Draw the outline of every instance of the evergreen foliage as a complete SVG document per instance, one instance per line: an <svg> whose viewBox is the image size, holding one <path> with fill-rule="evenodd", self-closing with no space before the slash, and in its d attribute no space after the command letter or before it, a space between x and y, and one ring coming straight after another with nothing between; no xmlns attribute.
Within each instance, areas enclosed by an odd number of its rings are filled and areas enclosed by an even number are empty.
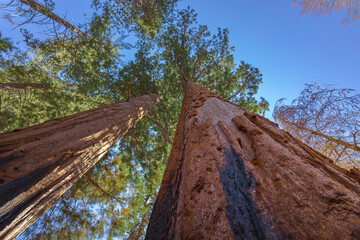
<svg viewBox="0 0 360 240"><path fill-rule="evenodd" d="M84 30L92 39L79 38L66 34L50 39L37 39L27 31L23 31L28 49L12 48L8 40L2 40L0 46L9 53L0 57L0 83L41 84L47 88L1 91L1 132L25 127L51 119L72 114L109 103L121 101L144 94L157 93L162 97L161 102L114 146L105 156L40 219L21 235L20 239L82 239L119 238L138 239L143 237L169 153L176 128L185 86L188 81L196 82L251 111L262 114L268 109L268 103L262 98L258 101L255 96L263 77L258 69L245 62L236 63L233 54L235 50L229 43L229 33L227 29L218 29L217 33L211 34L207 26L198 24L196 14L192 9L174 10L176 1L170 0L131 1L107 1L93 0L94 13L88 24L82 25ZM130 47L136 51L134 60L122 59L122 51ZM137 42L125 43L125 34L134 34Z"/></svg>

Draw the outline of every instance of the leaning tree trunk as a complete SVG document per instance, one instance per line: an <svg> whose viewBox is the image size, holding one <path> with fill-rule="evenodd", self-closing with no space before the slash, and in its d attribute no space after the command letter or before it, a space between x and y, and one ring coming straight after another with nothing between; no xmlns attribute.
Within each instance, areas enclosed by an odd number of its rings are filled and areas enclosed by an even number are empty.
<svg viewBox="0 0 360 240"><path fill-rule="evenodd" d="M0 83L0 90L18 90L35 89L47 89L48 87L46 85L34 83L27 84L17 83Z"/></svg>
<svg viewBox="0 0 360 240"><path fill-rule="evenodd" d="M72 31L81 36L88 39L93 39L73 25L61 18L57 15L52 12L48 9L43 6L36 1L34 0L18 0L22 3L25 4L36 11L48 17L54 21L62 25L66 28L71 30Z"/></svg>
<svg viewBox="0 0 360 240"><path fill-rule="evenodd" d="M355 169L348 171L333 164L320 154L285 132L277 128L275 124L260 116L249 112L233 104L193 83L188 83L181 113L172 149L158 196L153 209L145 239L326 239L360 239L360 177L359 170Z"/></svg>
<svg viewBox="0 0 360 240"><path fill-rule="evenodd" d="M60 196L64 193L112 147L134 124L144 116L159 99L157 95L149 95L132 99L128 102L116 103L70 116L52 120L28 128L0 134L0 239L12 239L16 237L35 221L48 209L53 205Z"/></svg>
<svg viewBox="0 0 360 240"><path fill-rule="evenodd" d="M311 134L322 138L327 140L327 141L335 143L339 145L341 145L345 148L347 148L357 152L360 153L360 147L356 144L356 140L354 145L348 142L327 135L318 131L315 131L308 128L304 126L297 124L298 123L288 121L284 119L279 118L280 123L284 123L293 127L292 131L296 129L305 131Z"/></svg>

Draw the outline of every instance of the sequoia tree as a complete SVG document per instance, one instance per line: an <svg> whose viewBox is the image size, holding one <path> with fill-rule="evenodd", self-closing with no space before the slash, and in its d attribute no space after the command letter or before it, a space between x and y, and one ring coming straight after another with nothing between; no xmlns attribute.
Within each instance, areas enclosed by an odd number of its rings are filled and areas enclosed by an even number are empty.
<svg viewBox="0 0 360 240"><path fill-rule="evenodd" d="M278 129L275 124L261 116L254 114L231 103L194 83L188 82L172 149L157 199L154 206L147 232L146 239L360 239L360 173L358 169L348 171L333 164L325 157L282 130Z"/></svg>
<svg viewBox="0 0 360 240"><path fill-rule="evenodd" d="M145 37L140 38L137 45L138 50L133 61L120 61L121 48L112 40L116 30L113 20L108 22L104 4L104 12L97 12L91 24L91 31L83 30L107 45L100 48L85 39L70 41L59 39L44 42L29 36L27 42L31 48L29 61L6 61L4 65L4 79L21 79L31 73L36 82L51 85L46 95L34 89L30 100L22 101L23 111L19 112L20 99L13 95L7 99L4 121L9 129L14 129L39 120L39 115L44 119L58 117L66 113L92 108L89 104L104 104L123 100L128 96L133 97L154 93L160 94L162 100L155 109L126 134L88 173L93 181L83 177L40 219L24 232L21 238L73 239L86 238L90 239L113 238L124 238L143 235L148 221L149 212L157 192L171 147L187 79L198 82L235 103L257 113L264 113L269 106L265 100L257 101L255 95L262 82L262 75L256 67L234 59L234 48L229 43L229 31L223 28L212 34L206 26L197 24L196 13L190 9L175 11L152 39ZM100 186L104 191L100 190L93 182ZM111 199L105 191L115 197Z"/></svg>
<svg viewBox="0 0 360 240"><path fill-rule="evenodd" d="M62 118L52 120L27 128L1 134L0 139L0 235L0 239L13 239L35 221L48 209L53 205L60 196L64 193L84 174L140 119L151 109L159 99L157 95L148 95L132 99L128 102L117 103Z"/></svg>

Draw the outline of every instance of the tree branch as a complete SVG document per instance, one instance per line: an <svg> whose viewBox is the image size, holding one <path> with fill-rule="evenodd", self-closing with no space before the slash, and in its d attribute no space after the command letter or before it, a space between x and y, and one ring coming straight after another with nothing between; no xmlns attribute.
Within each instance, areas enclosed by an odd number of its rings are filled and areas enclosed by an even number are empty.
<svg viewBox="0 0 360 240"><path fill-rule="evenodd" d="M105 190L100 186L86 173L84 175L87 179L92 184L99 190L102 192L107 196L111 198L116 200L121 206L123 203L123 202L115 196Z"/></svg>
<svg viewBox="0 0 360 240"><path fill-rule="evenodd" d="M360 153L360 147L354 145L339 139L333 138L335 137L328 136L322 133L315 131L314 131L303 126L299 125L295 123L289 122L285 120L282 119L282 121L286 122L287 124L292 125L298 128L299 129L304 130L308 132L309 132L314 135L319 136L333 142L337 143L355 151Z"/></svg>
<svg viewBox="0 0 360 240"><path fill-rule="evenodd" d="M228 101L237 95L244 89L247 84L248 84L249 80L247 79L244 83L235 94L234 94L225 100L229 100Z"/></svg>
<svg viewBox="0 0 360 240"><path fill-rule="evenodd" d="M38 12L50 18L58 23L62 25L66 28L85 38L93 40L92 39L92 38L83 32L79 29L68 22L61 18L57 15L50 11L46 8L40 4L33 0L18 0L22 3L28 6Z"/></svg>
<svg viewBox="0 0 360 240"><path fill-rule="evenodd" d="M0 90L13 90L24 89L22 90L31 89L48 89L48 87L47 86L43 84L33 83L26 84L18 83L0 83Z"/></svg>
<svg viewBox="0 0 360 240"><path fill-rule="evenodd" d="M149 120L158 126L162 134L167 142L170 142L169 137L167 132L163 127L158 121L151 118L145 115L144 118L145 118Z"/></svg>
<svg viewBox="0 0 360 240"><path fill-rule="evenodd" d="M133 77L129 83L127 94L126 102L127 101L131 100L130 99L130 94L131 86L136 77L136 73L132 75L134 76Z"/></svg>

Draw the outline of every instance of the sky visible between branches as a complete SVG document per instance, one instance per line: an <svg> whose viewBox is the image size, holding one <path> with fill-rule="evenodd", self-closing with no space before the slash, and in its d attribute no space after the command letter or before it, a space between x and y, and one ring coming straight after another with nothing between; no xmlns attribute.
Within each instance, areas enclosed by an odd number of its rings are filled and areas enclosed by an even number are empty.
<svg viewBox="0 0 360 240"><path fill-rule="evenodd" d="M291 0L279 0L275 1L261 0L225 0L221 1L213 0L184 0L179 2L178 8L185 8L190 5L198 14L198 19L200 24L208 25L211 32L215 32L217 27L228 28L230 32L230 44L235 46L235 59L238 63L242 60L258 68L263 75L263 83L260 87L258 95L263 97L270 102L270 111L265 114L270 119L276 101L281 98L287 98L289 102L297 97L303 88L305 83L316 82L320 84L332 84L337 88L352 88L360 92L360 19L351 25L345 26L341 24L344 14L336 12L324 17L320 17L312 15L301 15L300 8L292 5ZM87 13L91 13L90 0L65 0L56 2L55 11L59 16L64 17L71 23L77 25L83 23L88 16L83 15ZM3 18L0 21L0 29L4 37L10 37L15 42L20 41L24 38L19 32L20 28L15 28ZM43 31L41 25L29 24L25 26L34 33ZM133 51L129 51L126 55L127 58L132 58ZM131 36L124 40L131 43ZM1 0L1 4L7 1Z"/></svg>

